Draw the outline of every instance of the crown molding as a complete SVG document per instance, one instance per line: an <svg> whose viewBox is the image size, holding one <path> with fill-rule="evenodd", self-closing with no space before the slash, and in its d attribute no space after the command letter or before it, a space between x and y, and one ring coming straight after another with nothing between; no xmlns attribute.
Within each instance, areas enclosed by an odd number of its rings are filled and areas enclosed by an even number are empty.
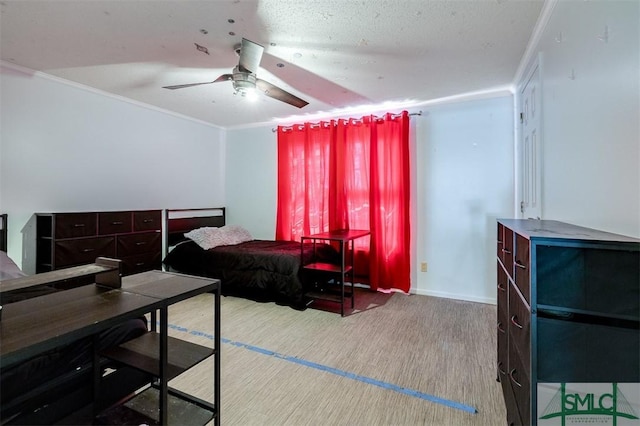
<svg viewBox="0 0 640 426"><path fill-rule="evenodd" d="M545 0L544 4L531 36L516 72L513 82L513 87L518 87L525 74L530 62L537 56L535 50L537 47L547 25L558 0Z"/></svg>

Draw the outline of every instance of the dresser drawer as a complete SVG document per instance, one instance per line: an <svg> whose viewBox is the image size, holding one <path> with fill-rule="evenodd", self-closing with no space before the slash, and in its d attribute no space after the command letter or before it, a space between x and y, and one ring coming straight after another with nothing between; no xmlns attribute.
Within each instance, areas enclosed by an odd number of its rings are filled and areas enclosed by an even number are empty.
<svg viewBox="0 0 640 426"><path fill-rule="evenodd" d="M508 349L507 344L508 320L508 296L507 298L508 280L506 274L499 262L497 268L497 280L498 284L497 289L497 341L498 363L498 370L502 369L504 374L506 374L507 362L507 353Z"/></svg>
<svg viewBox="0 0 640 426"><path fill-rule="evenodd" d="M81 239L57 241L55 244L55 270L64 267L93 263L97 257L101 256L115 258L115 237L98 237L96 238L85 238Z"/></svg>
<svg viewBox="0 0 640 426"><path fill-rule="evenodd" d="M501 223L497 223L497 237L496 241L497 245L497 258L501 260L500 261L504 263L503 253L502 249L504 248L504 227Z"/></svg>
<svg viewBox="0 0 640 426"><path fill-rule="evenodd" d="M510 286L508 296L509 298L508 325L510 346L513 341L514 349L518 351L523 362L523 365L528 371L530 366L530 349L531 345L530 340L531 334L530 330L531 320L531 315L529 310L515 289L513 285Z"/></svg>
<svg viewBox="0 0 640 426"><path fill-rule="evenodd" d="M510 343L509 366L509 370L508 374L514 397L522 423L526 425L530 424L531 405L530 401L531 393L530 387L531 383L530 376L528 368L524 367L523 363L519 355Z"/></svg>
<svg viewBox="0 0 640 426"><path fill-rule="evenodd" d="M161 211L157 210L152 210L148 211L134 211L134 231L161 230Z"/></svg>
<svg viewBox="0 0 640 426"><path fill-rule="evenodd" d="M123 275L129 275L154 269L161 269L161 253L159 252L153 252L120 258L122 261L122 271Z"/></svg>
<svg viewBox="0 0 640 426"><path fill-rule="evenodd" d="M73 238L89 236L95 236L97 232L97 222L95 213L70 213L66 214L55 214L55 238L60 239Z"/></svg>
<svg viewBox="0 0 640 426"><path fill-rule="evenodd" d="M121 258L134 255L152 252L161 252L161 232L146 232L142 233L118 236L117 241L117 256Z"/></svg>
<svg viewBox="0 0 640 426"><path fill-rule="evenodd" d="M497 375L499 380L502 381L506 377L508 366L508 345L507 330L505 325L499 317L497 327Z"/></svg>
<svg viewBox="0 0 640 426"><path fill-rule="evenodd" d="M503 242L502 255L502 262L506 269L508 276L513 277L513 268L514 250L513 231L508 228L504 228Z"/></svg>
<svg viewBox="0 0 640 426"><path fill-rule="evenodd" d="M520 417L519 410L515 398L509 377L506 372L500 379L507 413L507 426L519 426L524 425Z"/></svg>
<svg viewBox="0 0 640 426"><path fill-rule="evenodd" d="M100 235L107 235L131 232L132 228L132 223L131 212L102 212L98 214L98 231Z"/></svg>
<svg viewBox="0 0 640 426"><path fill-rule="evenodd" d="M498 310L505 310L505 316L508 308L508 298L507 293L509 282L507 275L502 266L498 262L497 269L497 304Z"/></svg>
<svg viewBox="0 0 640 426"><path fill-rule="evenodd" d="M528 304L530 304L530 245L529 240L518 234L516 234L516 244L514 256L514 280Z"/></svg>

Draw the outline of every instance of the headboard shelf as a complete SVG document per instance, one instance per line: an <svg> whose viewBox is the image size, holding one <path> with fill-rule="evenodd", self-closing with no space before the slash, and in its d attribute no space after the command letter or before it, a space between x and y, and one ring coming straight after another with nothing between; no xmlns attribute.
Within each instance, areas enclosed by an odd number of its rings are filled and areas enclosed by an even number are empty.
<svg viewBox="0 0 640 426"><path fill-rule="evenodd" d="M169 209L165 210L165 214L166 228L165 226L167 249L184 240L184 233L191 231L191 230L203 227L221 227L225 225L226 221L226 211L225 207L217 207L213 208L177 209Z"/></svg>

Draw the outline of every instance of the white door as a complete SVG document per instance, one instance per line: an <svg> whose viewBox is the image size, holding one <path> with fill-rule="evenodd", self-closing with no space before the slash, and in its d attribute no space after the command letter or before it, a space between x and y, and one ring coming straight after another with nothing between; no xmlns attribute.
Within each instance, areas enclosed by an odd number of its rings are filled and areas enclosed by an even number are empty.
<svg viewBox="0 0 640 426"><path fill-rule="evenodd" d="M520 217L540 219L542 215L541 196L541 132L541 112L540 73L538 64L536 64L527 79L521 91L520 112L520 123L521 127L518 159L519 163L520 199L519 207Z"/></svg>

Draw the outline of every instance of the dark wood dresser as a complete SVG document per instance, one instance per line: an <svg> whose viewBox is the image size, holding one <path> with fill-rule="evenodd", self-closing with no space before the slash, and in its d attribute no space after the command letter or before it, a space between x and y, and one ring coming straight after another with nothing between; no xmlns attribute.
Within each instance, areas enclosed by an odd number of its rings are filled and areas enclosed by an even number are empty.
<svg viewBox="0 0 640 426"><path fill-rule="evenodd" d="M538 385L545 383L640 383L640 240L555 221L503 219L497 222L497 377L501 384L507 410L507 425L536 425L540 416L537 411Z"/></svg>
<svg viewBox="0 0 640 426"><path fill-rule="evenodd" d="M58 213L36 213L36 273L46 272L68 267L92 263L100 256L121 259L123 276L161 268L162 246L161 228L162 224L162 210L145 210L141 211L70 212Z"/></svg>

